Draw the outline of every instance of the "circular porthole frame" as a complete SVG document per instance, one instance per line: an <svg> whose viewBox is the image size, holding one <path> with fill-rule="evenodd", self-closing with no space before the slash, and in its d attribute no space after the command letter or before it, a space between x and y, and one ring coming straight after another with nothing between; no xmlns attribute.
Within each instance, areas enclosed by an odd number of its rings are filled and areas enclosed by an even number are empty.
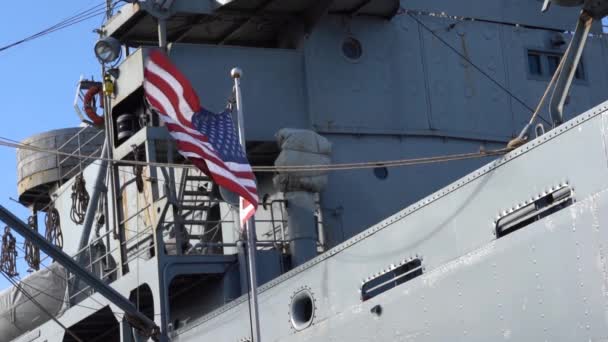
<svg viewBox="0 0 608 342"><path fill-rule="evenodd" d="M294 331L301 331L309 327L313 324L316 314L316 300L311 290L307 287L303 287L294 293L291 297L289 308L289 321Z"/></svg>
<svg viewBox="0 0 608 342"><path fill-rule="evenodd" d="M360 40L353 36L349 36L347 37L341 41L340 46L340 50L343 57L348 61L352 63L358 63L363 59L364 55L363 45ZM345 45L350 42L352 42L356 44L359 53L357 57L353 57L348 55L345 51Z"/></svg>
<svg viewBox="0 0 608 342"><path fill-rule="evenodd" d="M380 165L382 164L378 165L374 168L372 169L373 171L374 176L379 180L383 181L387 179L389 176L389 172L388 168L384 165Z"/></svg>

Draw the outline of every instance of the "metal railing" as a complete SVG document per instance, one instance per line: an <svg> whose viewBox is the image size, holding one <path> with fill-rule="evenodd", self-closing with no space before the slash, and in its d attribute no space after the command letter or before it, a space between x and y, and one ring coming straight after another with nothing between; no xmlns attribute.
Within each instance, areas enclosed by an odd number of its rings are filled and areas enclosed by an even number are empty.
<svg viewBox="0 0 608 342"><path fill-rule="evenodd" d="M103 130L99 130L89 138L85 140L85 135L96 128L88 126L81 129L57 148L58 151L70 154L68 156L57 154L57 166L59 174L59 182L62 186L64 179L69 179L82 172L85 167L93 161L89 158L81 158L81 156L92 157L97 157L101 153L102 145L98 146L92 153L88 154L84 153L84 149L90 146L94 140L98 138L103 132ZM77 144L75 149L66 151L66 148L76 139ZM70 167L70 162L75 159L78 159L75 165ZM69 168L65 172L63 171L65 167Z"/></svg>
<svg viewBox="0 0 608 342"><path fill-rule="evenodd" d="M277 249L286 252L291 241L288 235L288 221L286 215L286 207L287 201L282 199L279 199L266 203L266 207L269 209L270 219L255 218L256 225L258 226L258 231L267 231L262 234L262 238L257 240L257 245L258 249ZM206 241L202 238L192 238L192 236L200 237L210 234L214 234L222 229L222 225L227 225L236 229L234 218L228 218L229 212L221 220L205 220L205 225L213 225L212 227L205 230L200 234L192 234L192 225L188 231L189 236L188 241L190 246L185 252L185 254L217 254L221 252L212 253L222 247L236 247L236 242L220 242ZM317 243L320 253L325 250L322 237L323 233L322 228L323 224L320 216L316 216L316 223L318 239ZM175 240L171 238L171 230L173 222L167 222L163 235L164 244L175 247ZM207 203L226 203L221 200L207 200Z"/></svg>
<svg viewBox="0 0 608 342"><path fill-rule="evenodd" d="M77 252L72 258L78 260L81 255L85 256L86 263L82 266L105 282L110 283L122 276L119 271L122 267L115 259L113 255L120 255L119 244L110 250L104 241L110 240L110 234L113 234L113 230L109 229L102 234L97 236L85 247ZM122 261L123 266L129 264L155 248L153 236L153 226L148 226L123 242L122 246L127 250L127 259ZM69 302L73 305L83 300L87 297L96 292L93 289L81 282L77 282L75 274L68 274L68 289Z"/></svg>

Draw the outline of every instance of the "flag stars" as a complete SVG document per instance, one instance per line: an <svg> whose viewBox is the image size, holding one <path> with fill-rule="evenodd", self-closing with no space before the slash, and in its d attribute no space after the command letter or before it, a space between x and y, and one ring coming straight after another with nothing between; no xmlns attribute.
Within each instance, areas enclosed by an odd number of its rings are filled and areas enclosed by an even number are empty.
<svg viewBox="0 0 608 342"><path fill-rule="evenodd" d="M230 112L225 112L218 114L206 111L202 111L193 118L194 127L203 134L207 136L211 145L217 154L224 160L230 162L247 163L246 156L239 142Z"/></svg>

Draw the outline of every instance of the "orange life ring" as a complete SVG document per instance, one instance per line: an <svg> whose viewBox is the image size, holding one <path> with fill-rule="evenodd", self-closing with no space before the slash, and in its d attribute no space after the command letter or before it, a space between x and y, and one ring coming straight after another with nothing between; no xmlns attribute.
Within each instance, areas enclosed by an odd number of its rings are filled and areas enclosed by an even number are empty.
<svg viewBox="0 0 608 342"><path fill-rule="evenodd" d="M103 89L98 86L91 86L87 91L85 95L83 100L84 104L84 110L87 116L90 118L94 125L99 126L103 126L104 122L103 116L99 116L96 112L94 106L93 107L94 96L98 94L102 97L103 95ZM103 102L102 100L99 106L103 108Z"/></svg>

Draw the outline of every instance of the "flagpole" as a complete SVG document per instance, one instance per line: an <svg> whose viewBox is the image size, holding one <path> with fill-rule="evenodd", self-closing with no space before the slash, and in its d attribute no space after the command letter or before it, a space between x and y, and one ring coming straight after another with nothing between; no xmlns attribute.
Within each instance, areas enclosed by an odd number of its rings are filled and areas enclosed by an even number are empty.
<svg viewBox="0 0 608 342"><path fill-rule="evenodd" d="M260 335L260 330L258 304L257 278L256 263L256 230L254 217L252 217L246 222L247 247L250 285L251 297L250 307L252 314L252 323L255 337L254 342L261 342ZM242 103L240 84L240 79L242 72L241 68L236 67L231 70L231 76L234 80L234 86L237 116L237 121L239 141L242 146L246 154L246 144L244 128L244 123ZM239 201L239 206L241 205L242 201Z"/></svg>

